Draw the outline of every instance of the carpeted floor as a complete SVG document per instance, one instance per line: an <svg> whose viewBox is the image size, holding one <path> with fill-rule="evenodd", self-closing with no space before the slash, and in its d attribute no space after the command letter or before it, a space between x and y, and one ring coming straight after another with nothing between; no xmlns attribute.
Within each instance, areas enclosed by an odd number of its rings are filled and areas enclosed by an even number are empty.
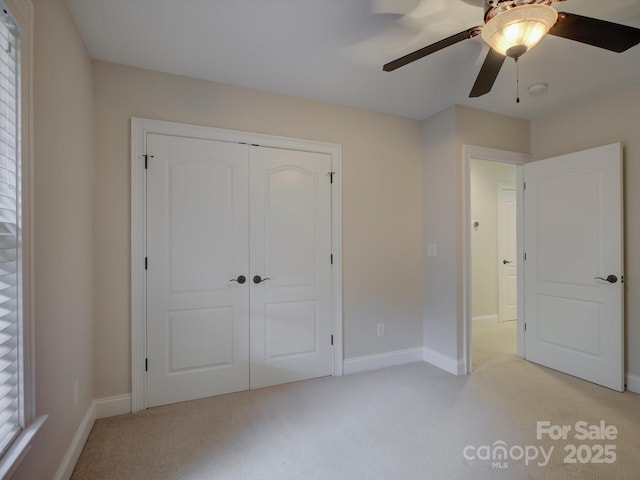
<svg viewBox="0 0 640 480"><path fill-rule="evenodd" d="M637 479L640 475L640 395L616 392L531 364L509 354L484 363L472 375L455 377L424 362L339 377L329 377L149 409L143 413L97 420L73 475L72 480L132 479L175 480L290 480L567 479ZM617 428L616 438L588 441L576 439L575 423L581 421L597 426L602 421ZM536 428L538 420L572 427L565 440L552 440L545 434L538 440ZM563 463L573 444L581 461ZM507 445L506 460L484 459L502 451L498 447ZM534 455L538 458L527 460L519 456L522 451ZM611 461L615 453L614 463L591 463L590 459ZM540 446L550 460L545 464ZM606 450L595 445L611 445Z"/></svg>
<svg viewBox="0 0 640 480"><path fill-rule="evenodd" d="M479 320L474 320L472 326L472 366L474 370L483 364L499 356L516 353L516 342L517 326L516 321L500 322L496 319L489 320L487 319Z"/></svg>

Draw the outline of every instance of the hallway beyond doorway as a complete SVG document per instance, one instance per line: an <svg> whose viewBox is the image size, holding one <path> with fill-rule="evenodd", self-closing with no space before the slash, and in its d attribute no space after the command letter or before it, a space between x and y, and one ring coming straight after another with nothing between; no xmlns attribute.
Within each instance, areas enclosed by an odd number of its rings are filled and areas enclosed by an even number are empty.
<svg viewBox="0 0 640 480"><path fill-rule="evenodd" d="M516 343L517 321L499 322L497 318L491 319L478 319L473 321L472 340L472 348L473 370L490 361L497 357L516 354Z"/></svg>

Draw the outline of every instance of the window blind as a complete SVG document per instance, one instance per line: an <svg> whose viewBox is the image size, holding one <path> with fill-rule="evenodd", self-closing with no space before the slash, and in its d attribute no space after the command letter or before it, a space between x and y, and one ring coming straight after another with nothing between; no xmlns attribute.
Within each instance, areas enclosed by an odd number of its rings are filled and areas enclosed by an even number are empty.
<svg viewBox="0 0 640 480"><path fill-rule="evenodd" d="M20 196L18 150L19 133L18 124L18 93L17 84L18 44L15 26L8 14L2 15L0 10L0 456L4 455L13 440L21 432L19 360L19 331L20 313L19 302L21 274L19 270L20 250Z"/></svg>

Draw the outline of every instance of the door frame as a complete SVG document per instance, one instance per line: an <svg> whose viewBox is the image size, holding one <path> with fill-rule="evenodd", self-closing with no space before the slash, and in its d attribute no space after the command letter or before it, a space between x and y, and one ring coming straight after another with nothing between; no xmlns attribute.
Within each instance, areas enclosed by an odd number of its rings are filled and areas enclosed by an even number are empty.
<svg viewBox="0 0 640 480"><path fill-rule="evenodd" d="M517 167L516 174L517 228L517 253L519 258L523 258L524 252L523 240L524 232L523 172L521 166L530 160L531 155L522 153L468 145L462 145L462 246L462 301L463 333L463 347L465 371L469 375L472 371L472 294L471 275L472 271L471 256L471 160L476 159L496 162L513 164ZM524 322L522 321L524 312L524 278L522 274L522 268L523 262L518 262L517 299L518 304L517 333L517 354L524 359Z"/></svg>
<svg viewBox="0 0 640 480"><path fill-rule="evenodd" d="M343 329L342 306L342 245L341 194L342 190L341 159L341 145L336 144L195 125L132 117L131 122L131 284L131 405L132 413L146 409L146 377L145 373L146 345L146 277L144 266L146 251L146 183L145 168L146 138L147 134L159 134L245 144L293 150L330 154L333 186L331 196L331 235L333 259L331 294L332 330L333 337L332 376L339 376L343 375Z"/></svg>

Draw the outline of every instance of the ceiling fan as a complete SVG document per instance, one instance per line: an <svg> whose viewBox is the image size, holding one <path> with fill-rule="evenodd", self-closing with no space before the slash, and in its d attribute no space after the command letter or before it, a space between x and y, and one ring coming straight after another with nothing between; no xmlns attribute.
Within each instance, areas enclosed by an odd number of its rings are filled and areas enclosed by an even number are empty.
<svg viewBox="0 0 640 480"><path fill-rule="evenodd" d="M616 52L621 53L640 43L640 29L607 21L565 12L559 12L550 5L558 0L485 0L484 25L473 27L415 51L382 66L384 71L392 71L461 41L481 35L483 39L491 47L484 61L469 97L479 97L490 92L504 62L507 57L514 58L517 63L518 58L535 46L547 33Z"/></svg>

